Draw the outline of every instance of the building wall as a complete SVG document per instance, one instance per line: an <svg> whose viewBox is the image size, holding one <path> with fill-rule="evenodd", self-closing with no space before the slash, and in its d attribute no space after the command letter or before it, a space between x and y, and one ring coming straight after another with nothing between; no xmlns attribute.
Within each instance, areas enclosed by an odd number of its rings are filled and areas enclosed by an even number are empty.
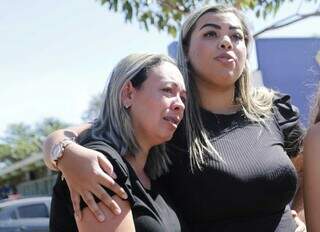
<svg viewBox="0 0 320 232"><path fill-rule="evenodd" d="M258 62L258 67L262 74L264 85L284 93L291 95L293 103L300 109L302 122L307 125L309 115L309 110L313 95L320 78L320 64L317 63L316 56L320 49L320 38L266 38L262 39L256 39L257 56Z"/></svg>

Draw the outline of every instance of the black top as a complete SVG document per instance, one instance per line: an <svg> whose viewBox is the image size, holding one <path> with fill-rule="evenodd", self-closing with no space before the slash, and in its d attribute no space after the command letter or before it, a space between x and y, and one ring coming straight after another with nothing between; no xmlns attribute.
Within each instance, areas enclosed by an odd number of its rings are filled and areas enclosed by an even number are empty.
<svg viewBox="0 0 320 232"><path fill-rule="evenodd" d="M274 102L273 117L268 119L265 126L250 122L241 111L228 115L214 114L202 109L201 114L205 128L209 131L210 139L224 162L208 157L202 171L197 170L193 173L191 172L189 155L186 149L185 131L181 126L176 133L174 138L168 146L170 157L173 163L169 173L158 180L164 190L172 199L176 206L176 211L187 224L191 231L202 232L210 231L229 232L239 231L280 232L293 232L296 226L288 205L293 198L297 185L297 173L289 158L296 154L300 148L299 143L303 131L298 122L299 116L297 109L290 104L288 96L277 98Z"/></svg>
<svg viewBox="0 0 320 232"><path fill-rule="evenodd" d="M144 188L129 163L124 160L116 153L110 153L106 143L99 141L94 142L86 140L87 143L83 144L84 146L101 152L105 154L113 166L117 177L117 183L125 190L128 195L128 200L130 203L136 231L147 232L153 232L180 231L180 224L174 211L170 208L166 202L165 197L161 196L158 191L157 186L153 184L150 190ZM59 175L53 191L51 207L50 226L50 231L60 232L67 232L77 231L77 227L73 215L74 211L73 210L69 192L66 181L62 181ZM114 193L108 190L109 194L114 195ZM85 203L82 201L82 207L85 207Z"/></svg>

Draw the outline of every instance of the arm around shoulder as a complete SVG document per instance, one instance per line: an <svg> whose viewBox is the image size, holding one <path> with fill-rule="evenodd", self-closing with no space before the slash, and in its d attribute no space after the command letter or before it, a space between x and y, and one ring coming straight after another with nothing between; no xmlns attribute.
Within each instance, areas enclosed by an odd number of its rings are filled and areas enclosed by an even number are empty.
<svg viewBox="0 0 320 232"><path fill-rule="evenodd" d="M46 139L43 144L43 158L45 163L48 168L52 170L57 171L57 167L56 167L54 162L51 157L51 151L54 145L57 144L65 139L72 139L70 138L75 137L79 134L85 130L90 128L92 124L86 123L88 124L82 124L76 127L72 127L63 129L57 130L51 133Z"/></svg>

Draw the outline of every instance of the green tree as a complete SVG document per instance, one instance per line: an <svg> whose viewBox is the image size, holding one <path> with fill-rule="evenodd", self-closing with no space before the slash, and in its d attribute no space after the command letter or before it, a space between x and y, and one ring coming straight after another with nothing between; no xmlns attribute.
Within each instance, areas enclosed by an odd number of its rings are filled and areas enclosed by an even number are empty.
<svg viewBox="0 0 320 232"><path fill-rule="evenodd" d="M102 103L101 101L102 97L102 93L101 93L92 97L89 103L89 105L87 109L82 115L81 117L83 121L87 122L91 122L95 119L96 119L99 113L100 108Z"/></svg>
<svg viewBox="0 0 320 232"><path fill-rule="evenodd" d="M116 0L98 0L102 5L115 12L123 12L126 22L132 22L133 19L138 21L148 31L150 26L155 27L161 31L166 31L174 37L176 36L177 32L181 25L182 18L191 11L197 7L211 3L221 3L231 4L240 9L253 11L257 17L261 17L265 18L269 15L275 15L281 6L286 2L293 2L293 0L217 0L213 1L207 0L124 0L120 1ZM269 30L280 28L312 16L320 16L320 4L314 11L307 14L300 14L298 9L296 13L276 22L272 25L257 33L257 35ZM317 4L318 0L301 0L301 6L304 1L310 2L313 1Z"/></svg>
<svg viewBox="0 0 320 232"><path fill-rule="evenodd" d="M6 130L3 137L1 138L0 147L0 162L5 162L3 163L9 164L25 158L30 155L41 151L42 143L45 137L49 134L55 130L68 126L67 124L57 119L53 118L47 118L39 123L33 126L28 125L24 123L18 123L9 125Z"/></svg>

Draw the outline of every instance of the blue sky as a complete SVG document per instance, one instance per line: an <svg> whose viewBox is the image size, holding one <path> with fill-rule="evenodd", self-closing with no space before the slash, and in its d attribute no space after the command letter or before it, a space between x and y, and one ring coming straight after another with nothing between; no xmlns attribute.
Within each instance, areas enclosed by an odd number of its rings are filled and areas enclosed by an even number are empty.
<svg viewBox="0 0 320 232"><path fill-rule="evenodd" d="M22 122L29 124L33 124L46 117L55 117L67 122L74 124L80 123L82 114L88 106L89 101L93 95L103 90L108 74L116 63L123 57L132 52L148 52L167 53L167 45L175 39L163 32L159 33L155 28L148 33L136 23L132 24L125 24L123 15L111 13L94 0L1 0L0 9L0 104L2 108L0 116L0 135L4 133L4 130L8 124ZM264 34L263 37L295 37L320 36L319 26L320 18L318 17L288 27L282 30L274 31ZM248 13L249 21L254 22L253 27L256 32L269 24L275 19L271 17L267 20L258 20ZM289 12L293 13L298 8L298 2L294 1L282 8L277 18L281 18ZM303 4L303 11L308 11L315 7L314 3ZM251 64L255 69L255 60Z"/></svg>

